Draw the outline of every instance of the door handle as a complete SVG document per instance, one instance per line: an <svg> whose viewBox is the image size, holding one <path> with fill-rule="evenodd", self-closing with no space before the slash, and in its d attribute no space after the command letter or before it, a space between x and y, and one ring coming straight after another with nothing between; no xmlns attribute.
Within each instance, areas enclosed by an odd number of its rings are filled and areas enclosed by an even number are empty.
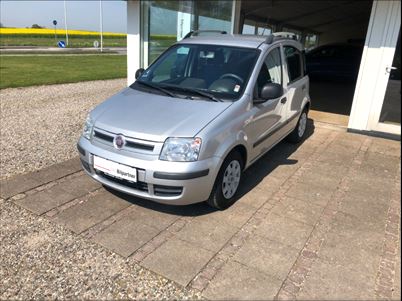
<svg viewBox="0 0 402 301"><path fill-rule="evenodd" d="M306 88L306 85L303 85L302 88L303 92Z"/></svg>
<svg viewBox="0 0 402 301"><path fill-rule="evenodd" d="M285 104L287 100L287 98L285 97L283 98L279 101L283 104Z"/></svg>
<svg viewBox="0 0 402 301"><path fill-rule="evenodd" d="M396 67L386 67L386 71L387 73L391 73L392 70L396 70L398 68Z"/></svg>

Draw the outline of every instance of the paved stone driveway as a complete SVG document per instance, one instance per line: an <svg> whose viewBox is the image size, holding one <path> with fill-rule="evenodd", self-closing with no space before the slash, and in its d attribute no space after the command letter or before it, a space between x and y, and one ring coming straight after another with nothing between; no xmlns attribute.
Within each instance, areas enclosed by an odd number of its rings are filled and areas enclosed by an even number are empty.
<svg viewBox="0 0 402 301"><path fill-rule="evenodd" d="M201 291L205 298L214 299L400 299L400 184L400 142L353 134L310 121L308 140L297 146L282 142L245 173L240 199L227 211L215 211L203 204L179 207L161 205L106 190L82 173L77 158L34 173L20 176L1 182L1 198L10 201L69 229L79 236L97 243L131 261L186 287Z"/></svg>

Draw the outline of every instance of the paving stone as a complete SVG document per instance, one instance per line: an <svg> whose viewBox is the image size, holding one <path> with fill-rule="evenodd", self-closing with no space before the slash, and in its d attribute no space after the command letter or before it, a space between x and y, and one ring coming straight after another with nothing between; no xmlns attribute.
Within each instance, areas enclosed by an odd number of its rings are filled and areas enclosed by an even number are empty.
<svg viewBox="0 0 402 301"><path fill-rule="evenodd" d="M44 213L52 209L72 200L76 198L74 194L66 191L63 189L62 185L56 185L48 189L34 194L29 195L22 199L16 200L15 203L26 209L27 209L39 215Z"/></svg>
<svg viewBox="0 0 402 301"><path fill-rule="evenodd" d="M130 206L130 203L124 200L119 198L104 190L91 197L86 201L78 204L67 209L56 216L54 220L58 223L65 225L68 228L76 233L80 233L129 206Z"/></svg>
<svg viewBox="0 0 402 301"><path fill-rule="evenodd" d="M291 187L286 193L286 195L291 197L305 201L311 203L309 202L322 206L326 206L328 202L334 193L335 189L328 189L327 187L323 187L318 183L314 185L310 184L306 184L301 182L298 182Z"/></svg>
<svg viewBox="0 0 402 301"><path fill-rule="evenodd" d="M399 246L398 251L397 260L395 272L394 286L394 290L393 299L396 300L401 300L401 244L399 241Z"/></svg>
<svg viewBox="0 0 402 301"><path fill-rule="evenodd" d="M233 260L237 261L249 267L270 275L276 278L284 280L299 254L299 250L269 239L263 237L258 235L252 235L239 250L233 258Z"/></svg>
<svg viewBox="0 0 402 301"><path fill-rule="evenodd" d="M368 150L368 152L373 152L383 154L388 156L392 156L399 157L400 159L401 153L401 143L400 141L396 141L385 139L373 139L372 143Z"/></svg>
<svg viewBox="0 0 402 301"><path fill-rule="evenodd" d="M16 176L8 179L4 179L0 181L0 196L5 199L18 194L24 192L53 181L75 172L81 170L80 163L78 157L76 157L60 164L56 164L38 171L26 174Z"/></svg>
<svg viewBox="0 0 402 301"><path fill-rule="evenodd" d="M195 219L190 222L182 229L176 234L178 238L199 246L205 249L216 252L220 250L230 239L238 229L232 226L228 225L224 222L220 222L208 216L207 218Z"/></svg>
<svg viewBox="0 0 402 301"><path fill-rule="evenodd" d="M331 178L338 181L342 179L346 174L349 166L347 165L342 164L336 165L330 164L327 162L313 162L312 166L308 171L307 173L312 173L317 174Z"/></svg>
<svg viewBox="0 0 402 301"><path fill-rule="evenodd" d="M142 263L143 266L176 282L184 286L186 286L199 272L213 256L214 253L206 250L177 238L172 238L146 257Z"/></svg>
<svg viewBox="0 0 402 301"><path fill-rule="evenodd" d="M157 229L149 226L143 223L143 220L138 218L135 214L131 214L114 223L99 233L96 234L92 239L96 242L113 251L125 257L127 257L153 238L161 231Z"/></svg>
<svg viewBox="0 0 402 301"><path fill-rule="evenodd" d="M275 167L269 175L269 177L272 177L282 182L289 178L292 174L293 175L300 166L301 165L297 164L297 160L291 160L289 164L280 164Z"/></svg>
<svg viewBox="0 0 402 301"><path fill-rule="evenodd" d="M315 225L319 219L324 207L307 202L292 198L287 197L280 202L286 206L285 210L278 213L286 218L288 218L307 224L311 225Z"/></svg>
<svg viewBox="0 0 402 301"><path fill-rule="evenodd" d="M136 205L132 205L135 206L134 212L136 219L140 220L145 224L161 231L165 229L175 221L180 218L180 216L172 213L162 211L152 208L148 208Z"/></svg>
<svg viewBox="0 0 402 301"><path fill-rule="evenodd" d="M382 251L383 234L370 232L366 232L351 230L345 231L341 233L335 230L328 233L322 245L318 256L332 264L337 265L342 265L368 275L376 275Z"/></svg>
<svg viewBox="0 0 402 301"><path fill-rule="evenodd" d="M5 199L32 189L36 187L40 186L40 184L38 180L30 175L31 174L26 174L7 179L1 180L0 183L0 196Z"/></svg>
<svg viewBox="0 0 402 301"><path fill-rule="evenodd" d="M67 202L80 197L100 187L100 184L93 180L88 175L81 175L79 176L65 181L42 191L29 195L22 199L15 201L19 205L37 214L42 214Z"/></svg>
<svg viewBox="0 0 402 301"><path fill-rule="evenodd" d="M320 187L327 188L330 190L335 190L338 186L340 182L341 178L342 177L338 177L325 174L316 173L313 171L307 170L302 176L298 182L314 186L320 185Z"/></svg>
<svg viewBox="0 0 402 301"><path fill-rule="evenodd" d="M372 234L377 233L383 235L385 228L385 220L386 216L381 217L380 215L377 220L373 220L361 219L349 214L344 213L339 211L332 220L331 227L334 231L338 231L339 233L343 233L350 230L356 231L356 233L361 232L367 232Z"/></svg>
<svg viewBox="0 0 402 301"><path fill-rule="evenodd" d="M352 152L346 152L338 150L336 151L331 151L331 146L329 146L327 150L325 152L321 153L319 157L317 159L318 162L323 162L327 163L331 165L336 165L345 164L347 165L351 163L355 154Z"/></svg>
<svg viewBox="0 0 402 301"><path fill-rule="evenodd" d="M271 185L267 185L267 188L263 187L260 187L261 183L256 187L243 195L238 199L236 203L240 203L257 209L270 199L279 187L275 185L273 180Z"/></svg>
<svg viewBox="0 0 402 301"><path fill-rule="evenodd" d="M309 225L290 219L275 215L276 214L269 214L263 222L257 228L255 233L271 240L277 241L281 243L297 249L301 249L306 242L314 226Z"/></svg>
<svg viewBox="0 0 402 301"><path fill-rule="evenodd" d="M282 283L280 280L234 261L230 261L222 268L204 291L203 294L207 299L216 300L272 300L278 291Z"/></svg>
<svg viewBox="0 0 402 301"><path fill-rule="evenodd" d="M365 156L365 159L364 164L374 165L372 166L380 167L394 171L397 171L398 167L398 163L400 162L400 157L395 157L380 153L374 152L367 152Z"/></svg>
<svg viewBox="0 0 402 301"><path fill-rule="evenodd" d="M247 205L238 200L235 204L223 211L219 210L214 211L208 214L204 215L198 218L210 220L213 219L218 222L224 225L237 228L241 228L250 218L256 211L256 208ZM259 193L264 194L261 190Z"/></svg>
<svg viewBox="0 0 402 301"><path fill-rule="evenodd" d="M388 209L389 200L385 196L383 202L378 202L378 195L373 201L373 194L370 195L370 198L365 197L364 194L358 193L347 193L340 205L337 209L343 212L354 216L359 219L364 219L373 221L384 222Z"/></svg>
<svg viewBox="0 0 402 301"><path fill-rule="evenodd" d="M313 265L312 269L297 297L298 300L329 300L376 300L374 289L375 279L375 275L368 275L358 270L348 268L347 265L333 265L321 259L317 259Z"/></svg>

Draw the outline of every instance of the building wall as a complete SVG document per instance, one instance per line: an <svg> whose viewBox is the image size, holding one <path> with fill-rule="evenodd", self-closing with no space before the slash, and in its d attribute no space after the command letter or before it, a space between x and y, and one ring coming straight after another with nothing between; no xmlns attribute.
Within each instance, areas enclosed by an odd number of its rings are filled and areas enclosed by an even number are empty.
<svg viewBox="0 0 402 301"><path fill-rule="evenodd" d="M127 81L128 85L132 84L135 80L135 73L138 68L140 68L141 50L140 27L140 1L136 0L128 0L127 3Z"/></svg>
<svg viewBox="0 0 402 301"><path fill-rule="evenodd" d="M355 40L360 39L364 42L365 37L367 32L368 19L367 22L356 25L350 26L350 24L346 24L345 26L335 28L330 31L325 32L320 34L319 39L319 45L322 45L334 43L347 43L351 39Z"/></svg>
<svg viewBox="0 0 402 301"><path fill-rule="evenodd" d="M378 123L379 117L384 99L385 92L389 76L386 71L386 68L391 65L395 50L399 30L401 22L400 1L383 1L378 0L374 1L368 29L358 78L356 86L348 128L359 131L383 131L395 133L400 132L400 127L381 128Z"/></svg>

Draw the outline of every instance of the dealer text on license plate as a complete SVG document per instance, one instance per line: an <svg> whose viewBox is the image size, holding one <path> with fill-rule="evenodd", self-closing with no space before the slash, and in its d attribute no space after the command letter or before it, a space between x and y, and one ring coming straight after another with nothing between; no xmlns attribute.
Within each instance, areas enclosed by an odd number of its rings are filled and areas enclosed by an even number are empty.
<svg viewBox="0 0 402 301"><path fill-rule="evenodd" d="M100 157L94 156L93 158L94 168L107 174L114 177L134 182L137 182L137 172L136 168L114 162Z"/></svg>

